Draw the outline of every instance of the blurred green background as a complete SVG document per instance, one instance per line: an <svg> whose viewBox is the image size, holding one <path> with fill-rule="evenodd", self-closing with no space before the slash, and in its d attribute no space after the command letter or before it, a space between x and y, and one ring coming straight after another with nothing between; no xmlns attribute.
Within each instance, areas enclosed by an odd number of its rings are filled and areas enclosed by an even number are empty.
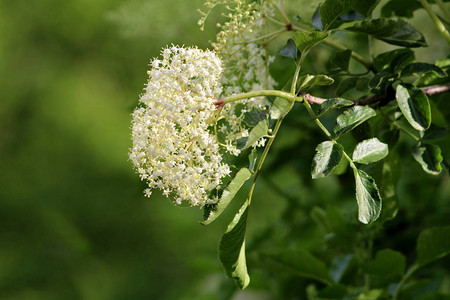
<svg viewBox="0 0 450 300"><path fill-rule="evenodd" d="M167 199L156 195L150 199L142 197L144 186L135 174L127 157L130 141L130 115L145 84L149 59L158 55L161 48L168 44L197 45L204 49L215 36L214 14L205 32L200 32L196 23L199 15L195 10L203 5L201 0L185 1L172 0L158 1L81 0L67 1L42 0L38 1L0 1L0 87L1 91L0 120L0 299L203 299L214 299L224 290L232 290L233 283L226 279L216 255L217 245L230 215L207 227L198 225L203 213L198 208L176 207ZM258 232L266 224L275 223L286 202L272 179L276 178L290 198L299 198L307 208L333 197L347 197L353 206L352 192L342 195L336 177L315 183L301 182L307 175L316 142L301 131L280 137L279 149L298 149L296 143L311 142L300 151L306 158L288 166L282 165L272 178L264 178L258 186L249 231ZM438 205L448 194L448 188L440 189L433 205ZM264 299L250 290L241 297ZM434 58L449 50L438 45ZM308 225L304 225L302 233L310 244ZM308 3L308 11L312 12L316 2ZM314 190L323 190L319 195L314 194ZM405 187L405 198L410 191ZM414 166L413 170L420 171L419 166Z"/></svg>

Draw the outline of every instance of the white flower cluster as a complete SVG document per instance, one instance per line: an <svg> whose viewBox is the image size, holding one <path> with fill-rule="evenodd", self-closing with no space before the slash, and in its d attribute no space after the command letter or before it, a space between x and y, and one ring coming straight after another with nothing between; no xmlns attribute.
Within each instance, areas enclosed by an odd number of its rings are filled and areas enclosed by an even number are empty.
<svg viewBox="0 0 450 300"><path fill-rule="evenodd" d="M224 87L223 95L228 96L245 92L267 89L273 89L275 82L270 75L268 67L274 58L269 56L268 52L262 44L265 40L260 38L265 34L265 22L264 15L273 15L272 6L264 1L224 0L207 0L204 6L210 9L219 4L224 4L228 12L223 15L227 20L222 24L217 24L221 29L217 36L217 41L211 45L222 58L224 65L224 70L221 80ZM248 136L249 132L243 121L246 113L253 109L264 110L268 104L262 97L227 104L223 109L224 123L220 130L225 136L225 141L228 151L236 155L240 153L236 146L236 140ZM207 13L203 13L199 24L203 26ZM265 140L261 140L254 146L263 146Z"/></svg>
<svg viewBox="0 0 450 300"><path fill-rule="evenodd" d="M152 69L148 71L149 79L144 93L139 100L142 105L133 112L132 133L133 146L130 152L129 157L139 173L142 180L147 181L149 188L145 191L149 197L153 188L159 188L167 196L173 196L177 205L186 200L192 205L204 206L205 204L218 202L216 197L210 197L211 191L220 187L221 179L229 174L230 170L228 165L222 162L222 157L219 152L219 145L214 134L211 134L209 128L214 117L216 98L222 91L220 80L222 70L221 61L214 52L200 50L196 48L174 47L163 49L162 60L154 59L151 63Z"/></svg>

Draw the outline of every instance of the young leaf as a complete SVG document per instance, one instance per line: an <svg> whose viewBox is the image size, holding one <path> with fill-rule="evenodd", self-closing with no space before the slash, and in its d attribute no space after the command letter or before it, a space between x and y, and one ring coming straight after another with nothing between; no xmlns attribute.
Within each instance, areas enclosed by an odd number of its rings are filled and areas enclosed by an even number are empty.
<svg viewBox="0 0 450 300"><path fill-rule="evenodd" d="M412 63L404 67L402 71L402 76L409 75L415 73L424 73L431 72L435 73L438 77L443 77L447 76L447 73L436 65L427 63L419 62L415 62L417 63Z"/></svg>
<svg viewBox="0 0 450 300"><path fill-rule="evenodd" d="M330 85L334 82L333 78L329 77L325 75L315 75L305 74L300 77L297 82L299 91L305 91L311 87L316 86L323 86Z"/></svg>
<svg viewBox="0 0 450 300"><path fill-rule="evenodd" d="M288 249L270 253L262 253L261 256L264 261L275 266L284 271L287 271L295 275L314 279L327 284L331 284L331 279L328 273L328 271L324 263L305 250L297 249Z"/></svg>
<svg viewBox="0 0 450 300"><path fill-rule="evenodd" d="M321 104L320 104L316 115L319 117L324 114L328 111L335 108L351 106L354 104L353 101L347 100L340 98L336 98L332 99L328 99Z"/></svg>
<svg viewBox="0 0 450 300"><path fill-rule="evenodd" d="M268 131L268 120L266 119L261 121L253 128L251 130L244 146L241 150L244 150L250 147L260 139L266 135L267 135Z"/></svg>
<svg viewBox="0 0 450 300"><path fill-rule="evenodd" d="M422 34L418 31L410 24L402 20L396 20L384 18L379 18L360 22L350 27L345 28L347 31L371 35L375 38L390 44L409 47L425 47L427 44Z"/></svg>
<svg viewBox="0 0 450 300"><path fill-rule="evenodd" d="M431 111L430 104L428 98L424 92L420 89L410 85L403 85L399 84L396 89L396 98L400 109L405 117L408 121L412 127L420 131L426 130L430 126L431 122Z"/></svg>
<svg viewBox="0 0 450 300"><path fill-rule="evenodd" d="M277 53L284 56L291 58L295 60L297 59L297 48L295 43L293 39L288 39L288 40L285 46L279 51Z"/></svg>
<svg viewBox="0 0 450 300"><path fill-rule="evenodd" d="M438 259L450 253L450 226L443 226L441 227L436 227L423 230L420 234L417 241L417 251L418 255L416 264L423 265Z"/></svg>
<svg viewBox="0 0 450 300"><path fill-rule="evenodd" d="M424 144L416 144L412 150L412 154L415 159L422 167L424 171L430 174L434 175L438 175L442 170L441 163L443 159L441 155L441 149L436 145L428 144L422 143Z"/></svg>
<svg viewBox="0 0 450 300"><path fill-rule="evenodd" d="M371 139L365 140L359 143L354 150L352 159L357 162L363 164L367 164L375 162L380 160L384 158L389 152L387 144L380 142L376 137Z"/></svg>
<svg viewBox="0 0 450 300"><path fill-rule="evenodd" d="M302 53L306 52L312 48L328 36L328 33L318 31L314 31L308 34L303 32L297 31L292 37L297 47Z"/></svg>
<svg viewBox="0 0 450 300"><path fill-rule="evenodd" d="M404 274L406 266L406 258L400 252L389 249L384 249L377 252L375 259L372 260L362 265L363 270L367 273L372 275L388 277L394 275L401 276Z"/></svg>
<svg viewBox="0 0 450 300"><path fill-rule="evenodd" d="M313 179L327 176L340 162L342 160L344 149L339 143L334 143L330 141L326 141L319 144L316 149L316 153L313 159L312 164L312 170L311 174Z"/></svg>
<svg viewBox="0 0 450 300"><path fill-rule="evenodd" d="M381 211L382 201L379 191L375 183L374 179L362 170L354 169L354 173L356 184L356 198L358 206L358 217L359 221L365 224L371 223L376 220L379 216Z"/></svg>
<svg viewBox="0 0 450 300"><path fill-rule="evenodd" d="M343 134L351 130L359 125L365 121L375 116L376 114L375 110L367 106L354 106L346 111L337 118L335 127L334 128L334 133L338 136Z"/></svg>
<svg viewBox="0 0 450 300"><path fill-rule="evenodd" d="M246 224L248 213L248 202L246 201L242 206L228 227L225 233L222 237L219 246L219 258L223 266L228 277L233 278L236 284L239 288L244 289L249 283L250 279L247 270L245 252L245 240Z"/></svg>
<svg viewBox="0 0 450 300"><path fill-rule="evenodd" d="M205 215L205 220L199 223L207 225L214 221L216 218L220 216L243 185L252 175L250 171L246 168L243 168L238 171L236 175L233 179L228 185L223 192L221 197L218 203L211 208L210 207Z"/></svg>

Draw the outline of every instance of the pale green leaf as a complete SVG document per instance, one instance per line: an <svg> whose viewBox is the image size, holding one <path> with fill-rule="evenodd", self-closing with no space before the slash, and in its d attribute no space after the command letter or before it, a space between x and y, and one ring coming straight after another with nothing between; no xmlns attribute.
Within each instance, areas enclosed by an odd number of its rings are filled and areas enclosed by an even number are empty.
<svg viewBox="0 0 450 300"><path fill-rule="evenodd" d="M420 131L426 130L430 126L431 122L431 111L430 104L428 98L424 92L420 89L411 85L403 85L399 84L396 89L396 98L400 109L405 117L408 121L412 127Z"/></svg>
<svg viewBox="0 0 450 300"><path fill-rule="evenodd" d="M317 86L323 86L330 85L334 82L333 78L321 74L319 75L314 75L306 74L301 76L300 77L297 83L299 92L300 91L304 91L312 87Z"/></svg>
<svg viewBox="0 0 450 300"><path fill-rule="evenodd" d="M370 223L374 221L379 217L381 210L382 204L382 200L379 191L373 178L363 171L361 170L355 169L354 172L356 184L356 196L358 207L358 217L359 221L365 224Z"/></svg>
<svg viewBox="0 0 450 300"><path fill-rule="evenodd" d="M335 127L334 128L334 133L338 136L350 131L362 123L371 118L375 116L376 114L375 110L367 106L354 106L346 111L337 118Z"/></svg>
<svg viewBox="0 0 450 300"><path fill-rule="evenodd" d="M250 171L246 168L241 168L237 173L233 179L228 185L223 192L218 203L212 206L205 206L205 220L199 223L206 225L210 224L212 222L218 217L220 216L243 185L252 175Z"/></svg>
<svg viewBox="0 0 450 300"><path fill-rule="evenodd" d="M427 229L421 232L418 238L417 245L417 251L418 255L417 260L417 264L424 265L428 263L438 259L450 253L450 226L444 226L442 227L436 227Z"/></svg>
<svg viewBox="0 0 450 300"><path fill-rule="evenodd" d="M443 159L440 147L436 145L428 144L422 143L424 144L416 144L412 150L412 154L415 159L422 167L424 171L430 174L434 175L438 175L442 170L441 163Z"/></svg>
<svg viewBox="0 0 450 300"><path fill-rule="evenodd" d="M268 134L268 120L262 120L254 127L251 130L244 146L242 149L243 150L253 146L260 139Z"/></svg>
<svg viewBox="0 0 450 300"><path fill-rule="evenodd" d="M376 137L371 139L365 140L359 143L354 150L352 159L358 163L367 164L375 162L380 160L384 158L388 153L388 145L379 141Z"/></svg>
<svg viewBox="0 0 450 300"><path fill-rule="evenodd" d="M344 149L339 143L334 143L330 141L326 141L319 144L316 149L316 153L313 159L312 164L312 170L311 174L314 179L327 176L340 162L342 160Z"/></svg>
<svg viewBox="0 0 450 300"><path fill-rule="evenodd" d="M248 202L246 201L235 216L222 237L219 246L219 258L228 277L233 278L236 284L239 288L244 289L249 284L250 278L247 272L246 258L245 253L245 240L246 224L248 213Z"/></svg>

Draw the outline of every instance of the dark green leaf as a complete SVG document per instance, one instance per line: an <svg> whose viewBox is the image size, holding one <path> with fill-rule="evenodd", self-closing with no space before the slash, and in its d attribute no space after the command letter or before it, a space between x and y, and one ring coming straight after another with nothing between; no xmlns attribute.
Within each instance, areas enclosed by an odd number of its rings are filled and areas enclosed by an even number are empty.
<svg viewBox="0 0 450 300"><path fill-rule="evenodd" d="M244 114L244 120L243 120L246 125L250 127L253 127L257 125L262 121L267 119L267 110L263 110L254 108Z"/></svg>
<svg viewBox="0 0 450 300"><path fill-rule="evenodd" d="M359 77L355 87L357 91L367 92L369 88L369 78L365 77Z"/></svg>
<svg viewBox="0 0 450 300"><path fill-rule="evenodd" d="M337 20L340 16L354 8L353 7L354 1L352 0L325 0L321 5L319 10L321 21L323 26L323 30L328 30L331 26L333 22Z"/></svg>
<svg viewBox="0 0 450 300"><path fill-rule="evenodd" d="M433 72L439 77L443 77L447 76L446 72L437 66L433 64L426 63L420 62L415 62L417 63L412 63L404 67L402 71L402 76L403 76L415 73L422 73Z"/></svg>
<svg viewBox="0 0 450 300"><path fill-rule="evenodd" d="M371 108L367 106L354 106L346 111L337 118L335 127L334 132L337 136L341 135L351 130L359 125L365 121L375 116L376 112Z"/></svg>
<svg viewBox="0 0 450 300"><path fill-rule="evenodd" d="M406 62L407 64L413 61L415 58L414 52L408 48L404 48L402 49L398 49L387 52L382 53L376 56L374 60L374 68L379 72L385 71L387 73L394 73L396 69L397 65L402 65Z"/></svg>
<svg viewBox="0 0 450 300"><path fill-rule="evenodd" d="M251 154L250 152L248 159L249 157L249 168L250 172L254 172L256 170L254 170L256 163L257 157L257 153L256 149L252 149Z"/></svg>
<svg viewBox="0 0 450 300"><path fill-rule="evenodd" d="M345 30L370 35L378 39L390 44L409 47L425 47L427 44L422 34L418 31L410 24L402 20L396 20L384 18L380 18L361 22L349 27L345 28Z"/></svg>
<svg viewBox="0 0 450 300"><path fill-rule="evenodd" d="M243 185L252 175L250 171L246 168L241 168L238 172L232 181L228 185L223 192L221 197L218 203L208 209L208 212L205 217L204 221L200 222L201 224L208 225L218 217L223 212L239 190Z"/></svg>
<svg viewBox="0 0 450 300"><path fill-rule="evenodd" d="M286 44L283 48L283 49L277 52L278 54L291 58L295 60L297 59L297 47L293 39L288 39L287 43Z"/></svg>
<svg viewBox="0 0 450 300"><path fill-rule="evenodd" d="M320 104L316 115L319 117L326 113L328 111L335 108L351 106L354 104L353 101L347 100L340 98L334 98L332 99L328 99L321 104Z"/></svg>
<svg viewBox="0 0 450 300"><path fill-rule="evenodd" d="M324 263L306 251L301 249L289 249L270 253L262 253L261 255L263 262L274 265L284 271L286 271L299 276L315 279L327 284L331 284L331 279L328 273L328 271Z"/></svg>
<svg viewBox="0 0 450 300"><path fill-rule="evenodd" d="M358 163L367 164L375 162L384 158L389 152L387 144L380 142L376 137L371 139L365 140L361 142L357 145L355 150L354 150L352 159Z"/></svg>
<svg viewBox="0 0 450 300"><path fill-rule="evenodd" d="M334 282L339 283L342 278L348 269L354 257L353 256L353 255L348 254L350 255L341 255L335 256L330 267L329 273L332 278Z"/></svg>
<svg viewBox="0 0 450 300"><path fill-rule="evenodd" d="M303 53L308 51L328 36L328 33L317 31L316 31L309 33L310 34L302 32L299 31L294 34L292 38L294 41L298 49Z"/></svg>
<svg viewBox="0 0 450 300"><path fill-rule="evenodd" d="M340 162L343 156L344 148L338 143L334 143L330 141L326 141L319 144L316 149L316 153L313 159L312 166L312 170L311 174L314 179L327 176Z"/></svg>
<svg viewBox="0 0 450 300"><path fill-rule="evenodd" d="M381 15L384 17L390 17L394 15L402 17L411 18L413 17L413 12L418 9L423 7L418 3L420 2L417 1L405 0L391 0L382 7L381 11Z"/></svg>
<svg viewBox="0 0 450 300"><path fill-rule="evenodd" d="M400 276L404 274L406 266L406 258L399 252L389 249L385 249L377 252L375 259L372 260L362 265L363 270L367 273L373 275L386 277L395 275Z"/></svg>
<svg viewBox="0 0 450 300"><path fill-rule="evenodd" d="M371 90L372 88L372 92L378 94L386 94L388 88L392 83L398 76L397 74L393 74L385 72L383 72L375 74L375 76L371 78L368 85Z"/></svg>
<svg viewBox="0 0 450 300"><path fill-rule="evenodd" d="M341 96L346 92L351 89L355 87L358 81L358 77L350 77L341 81L338 86L336 90L336 94L337 96Z"/></svg>
<svg viewBox="0 0 450 300"><path fill-rule="evenodd" d="M239 288L244 289L249 283L250 279L247 271L245 251L245 240L246 224L248 213L248 202L246 201L229 225L225 233L222 237L219 246L219 258L224 268L226 273L229 277L234 279L236 284Z"/></svg>
<svg viewBox="0 0 450 300"><path fill-rule="evenodd" d="M381 0L367 0L363 1L359 0L354 0L353 3L353 5L354 9L363 15L369 18L374 8L378 5Z"/></svg>
<svg viewBox="0 0 450 300"><path fill-rule="evenodd" d="M334 82L333 78L329 77L325 75L314 75L306 74L301 76L300 77L297 83L299 92L300 91L305 91L312 87L317 86L323 86L330 85Z"/></svg>
<svg viewBox="0 0 450 300"><path fill-rule="evenodd" d="M348 49L346 50L337 52L331 57L327 66L328 70L333 73L343 71L347 71L348 69L350 59L352 51Z"/></svg>
<svg viewBox="0 0 450 300"><path fill-rule="evenodd" d="M443 137L448 133L448 129L443 127L439 127L432 124L431 125L426 131L425 130L423 137L420 139L424 141L427 140L431 140L438 139Z"/></svg>
<svg viewBox="0 0 450 300"><path fill-rule="evenodd" d="M339 284L335 284L335 285L328 286L323 289L319 291L318 296L321 299L325 299L329 300L334 299L344 299L344 298L348 293L347 287L344 285Z"/></svg>
<svg viewBox="0 0 450 300"><path fill-rule="evenodd" d="M253 146L260 139L268 134L268 120L261 120L256 126L252 128L246 141L245 146L241 149L243 150Z"/></svg>
<svg viewBox="0 0 450 300"><path fill-rule="evenodd" d="M373 222L379 217L381 211L382 201L379 191L373 178L363 171L355 169L354 173L356 184L356 196L358 207L358 217L359 221L365 224Z"/></svg>
<svg viewBox="0 0 450 300"><path fill-rule="evenodd" d="M410 85L404 85L398 84L396 91L396 98L400 109L405 117L408 121L412 127L420 131L426 130L430 126L431 122L431 113L430 104L428 98L424 92L420 89Z"/></svg>
<svg viewBox="0 0 450 300"><path fill-rule="evenodd" d="M443 159L441 155L441 150L438 145L424 144L416 144L412 150L412 154L415 159L422 167L424 171L430 174L434 175L438 175L442 170L441 163Z"/></svg>
<svg viewBox="0 0 450 300"><path fill-rule="evenodd" d="M417 243L417 249L418 255L417 260L417 264L424 265L428 263L438 259L450 253L450 226L444 226L442 227L436 227L427 229L421 232L418 238Z"/></svg>

